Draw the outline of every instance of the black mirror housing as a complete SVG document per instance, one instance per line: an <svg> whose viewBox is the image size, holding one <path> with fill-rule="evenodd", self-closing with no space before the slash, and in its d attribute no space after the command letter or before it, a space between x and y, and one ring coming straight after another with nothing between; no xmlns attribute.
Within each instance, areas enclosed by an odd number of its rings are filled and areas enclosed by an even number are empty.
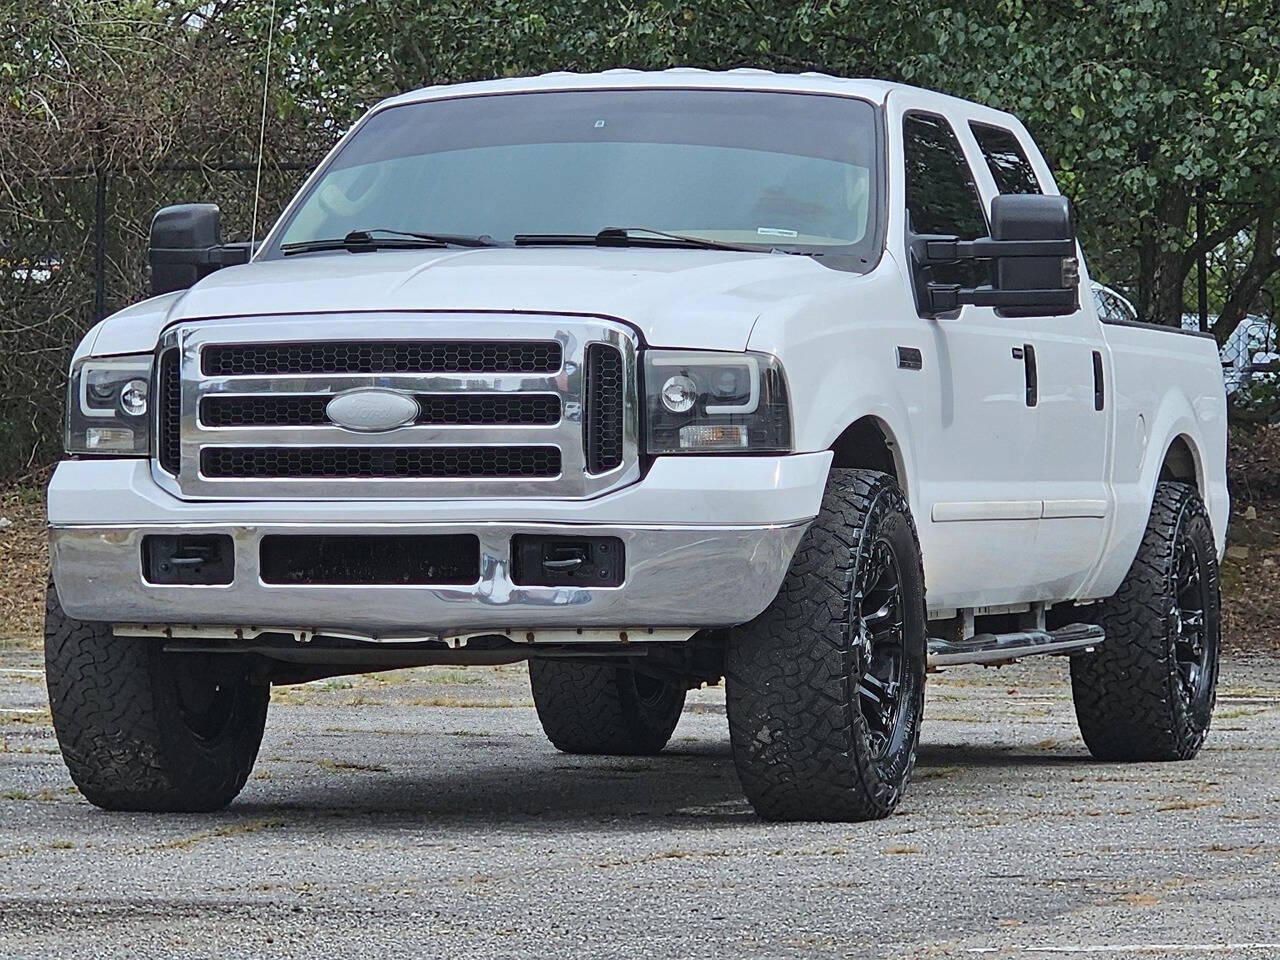
<svg viewBox="0 0 1280 960"><path fill-rule="evenodd" d="M220 211L216 204L182 204L163 208L154 216L150 231L149 256L152 296L188 288L220 267L247 262L252 252L250 243L222 244L220 238Z"/></svg>
<svg viewBox="0 0 1280 960"><path fill-rule="evenodd" d="M992 203L991 236L970 241L940 236L915 236L910 246L917 279L917 296L926 314L935 315L953 311L965 304L996 307L1003 316L1054 316L1072 313L1079 309L1079 270L1070 204L1066 197L1010 194L997 196ZM949 263L967 260L989 260L993 264L991 285L973 288L928 281L928 271L918 269L932 264Z"/></svg>
<svg viewBox="0 0 1280 960"><path fill-rule="evenodd" d="M1038 241L1070 242L1070 251L1060 256L1001 256L995 259L994 288L1001 291L1071 290L1074 295L1070 302L1054 309L1049 305L1009 305L1000 311L1007 316L1048 316L1074 312L1079 308L1078 288L1079 270L1075 252L1075 232L1070 203L1066 197L1025 194L1010 194L994 197L991 210L991 239L997 242Z"/></svg>

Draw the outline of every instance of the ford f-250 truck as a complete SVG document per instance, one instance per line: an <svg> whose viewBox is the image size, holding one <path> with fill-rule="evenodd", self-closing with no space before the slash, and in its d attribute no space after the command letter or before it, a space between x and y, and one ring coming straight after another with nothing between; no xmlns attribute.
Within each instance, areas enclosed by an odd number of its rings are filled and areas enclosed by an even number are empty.
<svg viewBox="0 0 1280 960"><path fill-rule="evenodd" d="M87 335L71 362L66 458L48 488L54 583L48 594L47 669L53 721L71 777L91 802L110 809L203 810L226 805L244 785L263 732L270 685L409 665L529 663L533 700L551 743L573 753L648 754L664 748L690 688L724 679L733 756L747 797L766 819L875 819L894 810L913 770L928 670L1065 653L1084 742L1097 758L1189 759L1204 741L1214 701L1219 647L1219 566L1227 521L1225 402L1214 341L1171 329L1098 321L1067 203L1025 127L1004 112L898 84L807 75L680 70L549 76L424 89L379 104L337 144L259 245L221 244L215 205L166 207L151 225L152 298L104 320Z"/></svg>

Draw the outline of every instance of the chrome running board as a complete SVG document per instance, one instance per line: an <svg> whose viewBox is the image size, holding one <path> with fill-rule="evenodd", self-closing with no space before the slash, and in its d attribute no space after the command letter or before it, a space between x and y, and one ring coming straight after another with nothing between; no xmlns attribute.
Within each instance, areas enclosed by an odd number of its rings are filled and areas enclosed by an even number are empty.
<svg viewBox="0 0 1280 960"><path fill-rule="evenodd" d="M1100 626L1089 624L1071 624L1053 631L1031 630L1000 634L982 633L962 642L957 642L933 638L928 641L928 668L966 664L1003 664L1026 656L1070 653L1087 651L1103 642L1106 636Z"/></svg>

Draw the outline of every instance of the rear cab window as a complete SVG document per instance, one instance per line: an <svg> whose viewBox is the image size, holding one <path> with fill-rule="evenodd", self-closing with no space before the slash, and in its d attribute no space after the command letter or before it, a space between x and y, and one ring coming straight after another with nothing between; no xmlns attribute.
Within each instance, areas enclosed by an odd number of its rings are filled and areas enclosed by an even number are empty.
<svg viewBox="0 0 1280 960"><path fill-rule="evenodd" d="M969 125L1000 194L1043 194L1042 187L1016 135L1008 129L972 121Z"/></svg>

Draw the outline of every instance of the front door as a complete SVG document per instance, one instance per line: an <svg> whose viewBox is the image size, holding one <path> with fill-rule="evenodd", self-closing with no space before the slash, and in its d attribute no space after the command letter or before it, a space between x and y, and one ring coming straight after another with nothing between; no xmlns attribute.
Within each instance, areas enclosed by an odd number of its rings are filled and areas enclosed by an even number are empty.
<svg viewBox="0 0 1280 960"><path fill-rule="evenodd" d="M914 428L920 467L917 518L926 565L931 610L1016 603L1035 599L1027 572L1042 508L1036 486L1037 463L1030 449L1035 433L1035 409L1027 403L1027 320L1000 317L992 308L968 306L936 317L920 308L922 332L939 367L935 375L926 378ZM968 239L989 235L985 206L953 122L927 94L895 90L887 100L887 122L900 133L905 196L893 200L905 204L904 257L907 270L927 271L926 280L972 286L987 282L984 265L965 263L913 268L907 249L914 234L943 234Z"/></svg>

